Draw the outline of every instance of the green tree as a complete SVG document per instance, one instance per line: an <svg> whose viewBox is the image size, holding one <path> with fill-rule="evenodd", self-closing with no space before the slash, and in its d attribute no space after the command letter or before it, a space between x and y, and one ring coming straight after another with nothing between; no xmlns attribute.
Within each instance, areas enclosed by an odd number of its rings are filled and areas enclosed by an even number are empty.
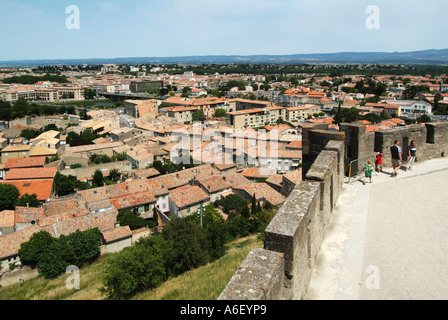
<svg viewBox="0 0 448 320"><path fill-rule="evenodd" d="M50 233L42 230L32 235L29 241L22 243L18 252L21 263L25 266L29 266L32 268L36 268L37 264L40 260L41 256L45 251L56 239L52 237Z"/></svg>
<svg viewBox="0 0 448 320"><path fill-rule="evenodd" d="M66 269L70 264L66 259L64 244L56 240L56 241L50 243L46 248L41 254L38 261L37 265L37 269L39 273L46 279L51 279L55 278L66 271Z"/></svg>
<svg viewBox="0 0 448 320"><path fill-rule="evenodd" d="M30 195L26 193L19 198L16 203L15 206L24 207L28 206L37 208L41 206L41 203L37 198L36 194L32 194Z"/></svg>
<svg viewBox="0 0 448 320"><path fill-rule="evenodd" d="M54 278L65 272L68 266L73 265L80 268L86 263L94 261L100 254L99 242L100 232L96 227L82 232L78 230L67 236L63 235L52 241L50 243L40 254L37 263L38 272L48 279Z"/></svg>
<svg viewBox="0 0 448 320"><path fill-rule="evenodd" d="M77 183L78 181L76 177L71 175L67 176L64 175L58 172L56 172L54 179L54 185L53 183L54 188L54 192L59 196L65 196L74 193L75 188L77 187Z"/></svg>
<svg viewBox="0 0 448 320"><path fill-rule="evenodd" d="M231 194L224 198L222 205L223 207L223 211L227 214L228 214L232 211L237 211L235 212L241 213L244 207L247 207L248 201L243 197L239 195L235 194Z"/></svg>
<svg viewBox="0 0 448 320"><path fill-rule="evenodd" d="M184 87L182 91L181 97L189 97L189 96L191 93L192 89L189 87Z"/></svg>
<svg viewBox="0 0 448 320"><path fill-rule="evenodd" d="M214 113L214 117L218 118L221 117L226 117L226 110L221 108L217 108Z"/></svg>
<svg viewBox="0 0 448 320"><path fill-rule="evenodd" d="M120 223L120 226L129 226L131 230L139 229L145 227L153 227L154 225L155 224L151 221L147 221L139 216L135 213L128 209L122 209L124 210L120 210L117 216L117 221L121 222Z"/></svg>
<svg viewBox="0 0 448 320"><path fill-rule="evenodd" d="M18 189L15 185L4 183L6 184L0 184L0 211L7 210L13 210L15 209L15 205L20 195L20 193Z"/></svg>
<svg viewBox="0 0 448 320"><path fill-rule="evenodd" d="M119 170L114 168L115 169L113 169L109 171L109 175L108 177L110 181L117 182L120 178L121 175Z"/></svg>
<svg viewBox="0 0 448 320"><path fill-rule="evenodd" d="M204 112L201 110L197 110L199 111L194 112L192 116L193 123L194 122L201 122L206 120L206 118Z"/></svg>
<svg viewBox="0 0 448 320"><path fill-rule="evenodd" d="M103 279L104 287L99 290L110 299L128 299L139 292L155 288L167 279L167 273L165 265L166 241L159 235L154 235L140 241L133 247L125 249L118 254L110 257L107 262L107 267Z"/></svg>
<svg viewBox="0 0 448 320"><path fill-rule="evenodd" d="M93 177L92 175L93 182L97 187L101 187L104 186L104 177L102 171L100 169L96 169L94 172Z"/></svg>
<svg viewBox="0 0 448 320"><path fill-rule="evenodd" d="M200 225L191 220L175 218L163 229L162 235L167 242L169 248L167 252L169 253L166 259L166 268L170 276L177 276L188 270L204 265L210 261L210 257L208 249L208 242L205 234Z"/></svg>
<svg viewBox="0 0 448 320"><path fill-rule="evenodd" d="M84 93L85 99L89 100L93 99L96 95L96 92L93 90L89 88L85 88L84 91Z"/></svg>
<svg viewBox="0 0 448 320"><path fill-rule="evenodd" d="M24 137L22 138L29 140L34 138L38 136L39 134L40 133L36 130L30 129L25 129L20 133L20 137Z"/></svg>

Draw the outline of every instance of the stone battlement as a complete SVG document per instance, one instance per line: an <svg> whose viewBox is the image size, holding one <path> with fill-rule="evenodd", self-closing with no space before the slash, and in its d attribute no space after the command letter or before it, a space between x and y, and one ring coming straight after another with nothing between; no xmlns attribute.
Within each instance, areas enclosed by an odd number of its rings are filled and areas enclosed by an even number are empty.
<svg viewBox="0 0 448 320"><path fill-rule="evenodd" d="M331 131L319 126L308 125L303 128L303 162L303 181L294 188L265 231L264 249L253 250L242 263L218 299L223 300L302 300L307 292L317 254L324 238L327 225L343 187L348 165L351 161L381 152L384 156L384 165L388 166L390 157L389 148L396 139L400 140L404 153L408 152L407 147L411 140L415 140L418 148L418 160L423 161L448 155L448 123L429 123L398 127L384 131L366 132L366 126L355 124L341 124L341 131Z"/></svg>

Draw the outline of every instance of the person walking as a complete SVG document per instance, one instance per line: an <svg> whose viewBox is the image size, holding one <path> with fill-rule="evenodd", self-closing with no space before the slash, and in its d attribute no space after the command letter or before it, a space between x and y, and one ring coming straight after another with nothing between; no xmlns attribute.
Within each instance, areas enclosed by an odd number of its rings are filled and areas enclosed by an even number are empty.
<svg viewBox="0 0 448 320"><path fill-rule="evenodd" d="M364 176L363 184L367 183L366 182L366 179L369 178L369 182L372 183L372 174L374 169L373 168L372 162L373 161L369 160L365 167L365 178Z"/></svg>
<svg viewBox="0 0 448 320"><path fill-rule="evenodd" d="M382 172L382 166L383 156L381 152L378 152L377 156L376 154L375 162L376 166L376 170L378 173Z"/></svg>
<svg viewBox="0 0 448 320"><path fill-rule="evenodd" d="M401 167L402 159L402 151L400 146L398 145L400 144L399 140L395 140L394 143L394 144L390 149L392 161L392 165L393 169L392 176L395 177L397 176L397 169L398 171Z"/></svg>
<svg viewBox="0 0 448 320"><path fill-rule="evenodd" d="M416 147L416 143L413 139L408 147L408 161L406 169L407 171L412 169L411 165L415 162L417 148Z"/></svg>

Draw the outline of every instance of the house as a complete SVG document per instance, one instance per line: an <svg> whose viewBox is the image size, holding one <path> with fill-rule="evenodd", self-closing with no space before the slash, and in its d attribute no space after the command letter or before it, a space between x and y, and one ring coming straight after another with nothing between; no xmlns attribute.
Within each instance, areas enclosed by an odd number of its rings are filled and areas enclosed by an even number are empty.
<svg viewBox="0 0 448 320"><path fill-rule="evenodd" d="M31 195L36 193L37 200L44 202L51 198L53 194L53 179L37 179L29 180L23 179L25 180L14 180L0 181L0 183L13 185L17 187L21 195L27 194Z"/></svg>
<svg viewBox="0 0 448 320"><path fill-rule="evenodd" d="M122 250L127 247L130 247L132 244L132 232L128 226L123 226L125 227L120 227L110 230L102 232L101 235L102 244L105 246L106 253L111 253L118 252Z"/></svg>
<svg viewBox="0 0 448 320"><path fill-rule="evenodd" d="M289 172L285 174L283 174L281 184L282 188L280 192L280 193L286 197L288 197L293 190L295 189L296 185L300 183L302 180L302 169L298 169Z"/></svg>
<svg viewBox="0 0 448 320"><path fill-rule="evenodd" d="M177 122L182 124L185 123L189 123L193 122L193 115L196 111L200 110L196 107L190 107L179 106L175 107L168 107L164 108L167 114L167 116L172 118Z"/></svg>
<svg viewBox="0 0 448 320"><path fill-rule="evenodd" d="M135 136L143 134L143 130L135 128L125 127L117 129L115 129L110 131L109 134L112 140L112 142L116 142L123 141L127 139L135 137Z"/></svg>
<svg viewBox="0 0 448 320"><path fill-rule="evenodd" d="M254 148L250 148L245 151L246 157L246 166L253 166L261 168L266 168L276 170L276 172L283 173L293 170L297 169L299 167L302 156L302 150L286 149L276 149ZM244 175L250 174L250 170L242 173Z"/></svg>
<svg viewBox="0 0 448 320"><path fill-rule="evenodd" d="M146 169L146 167L154 162L154 155L149 152L145 149L141 148L137 148L130 151L128 151L126 157L127 155L127 160L132 163L133 168L136 168L140 170Z"/></svg>
<svg viewBox="0 0 448 320"><path fill-rule="evenodd" d="M51 149L56 149L56 150L60 147L61 143L60 138L61 135L59 131L50 130L45 132L44 132L35 138L34 138L29 141L31 145L39 146Z"/></svg>
<svg viewBox="0 0 448 320"><path fill-rule="evenodd" d="M429 115L433 114L432 113L432 105L424 101L408 100L394 100L391 104L399 106L401 110L401 116L420 116L424 114Z"/></svg>
<svg viewBox="0 0 448 320"><path fill-rule="evenodd" d="M285 201L286 197L271 187L266 183L256 183L249 186L243 187L239 187L232 189L235 193L245 198L250 202L255 194L256 201L260 201L260 204L263 206L268 202L277 207L281 206Z"/></svg>
<svg viewBox="0 0 448 320"><path fill-rule="evenodd" d="M266 179L270 177L272 175L277 173L277 170L273 168L266 167L260 168L256 167L252 167L246 169L241 172L241 175L250 180L254 182L261 179Z"/></svg>
<svg viewBox="0 0 448 320"><path fill-rule="evenodd" d="M198 205L202 205L207 206L210 202L210 198L208 194L201 188L197 186L186 185L175 189L170 191L170 196L169 201L170 211L171 217L176 217L183 218L192 214L198 211Z"/></svg>
<svg viewBox="0 0 448 320"><path fill-rule="evenodd" d="M42 156L41 157L23 158L16 158L8 159L1 170L0 171L0 177L3 178L5 177L7 172L11 169L18 168L43 168L45 164L46 160L46 157Z"/></svg>
<svg viewBox="0 0 448 320"><path fill-rule="evenodd" d="M1 163L6 163L9 159L28 158L32 149L32 145L17 145L15 146L9 146L5 148L0 151L1 155Z"/></svg>
<svg viewBox="0 0 448 320"><path fill-rule="evenodd" d="M148 169L140 170L133 172L132 177L134 179L147 179L155 177L160 176L160 172L154 168L150 168Z"/></svg>
<svg viewBox="0 0 448 320"><path fill-rule="evenodd" d="M223 175L223 179L228 183L230 184L232 188L241 187L252 185L252 182L241 174L239 173L228 173Z"/></svg>
<svg viewBox="0 0 448 320"><path fill-rule="evenodd" d="M39 226L33 226L26 228L22 229L9 234L4 235L0 237L0 264L1 270L9 269L9 264L16 264L20 262L19 256L18 252L22 243L29 241L29 240L33 234L39 231Z"/></svg>
<svg viewBox="0 0 448 320"><path fill-rule="evenodd" d="M57 171L57 167L43 167L41 168L13 168L9 170L4 179L5 181L16 180L24 180L47 179L53 179Z"/></svg>
<svg viewBox="0 0 448 320"><path fill-rule="evenodd" d="M37 146L33 146L29 154L30 157L42 157L42 156L51 158L52 157L56 156L58 154L58 150L53 148L54 149L51 148L43 147L39 145L35 145Z"/></svg>
<svg viewBox="0 0 448 320"><path fill-rule="evenodd" d="M209 196L211 202L215 202L216 200L220 200L222 192L223 193L232 190L232 186L221 176L217 176L215 175L198 180L197 183Z"/></svg>
<svg viewBox="0 0 448 320"><path fill-rule="evenodd" d="M13 210L5 210L0 212L0 236L6 235L11 233L15 231L15 211Z"/></svg>

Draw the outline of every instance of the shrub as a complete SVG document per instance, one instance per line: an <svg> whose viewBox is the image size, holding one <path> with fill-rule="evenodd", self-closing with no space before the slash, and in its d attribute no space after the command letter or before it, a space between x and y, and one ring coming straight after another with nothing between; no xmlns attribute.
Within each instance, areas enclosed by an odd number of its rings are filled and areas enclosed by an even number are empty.
<svg viewBox="0 0 448 320"><path fill-rule="evenodd" d="M94 261L100 255L99 242L100 231L96 228L82 232L78 230L70 235L57 238L52 237L47 231L41 231L33 235L28 242L23 243L19 250L19 256L23 265L27 265L37 269L39 273L43 275L47 279L56 277L65 272L66 268L72 264L80 268L85 263Z"/></svg>
<svg viewBox="0 0 448 320"><path fill-rule="evenodd" d="M99 290L110 299L126 299L141 291L155 288L161 283L166 280L166 274L164 254L166 249L166 241L160 236L156 235L145 239L135 245L134 247L128 248L112 256L108 261L108 266L103 281L105 287Z"/></svg>

